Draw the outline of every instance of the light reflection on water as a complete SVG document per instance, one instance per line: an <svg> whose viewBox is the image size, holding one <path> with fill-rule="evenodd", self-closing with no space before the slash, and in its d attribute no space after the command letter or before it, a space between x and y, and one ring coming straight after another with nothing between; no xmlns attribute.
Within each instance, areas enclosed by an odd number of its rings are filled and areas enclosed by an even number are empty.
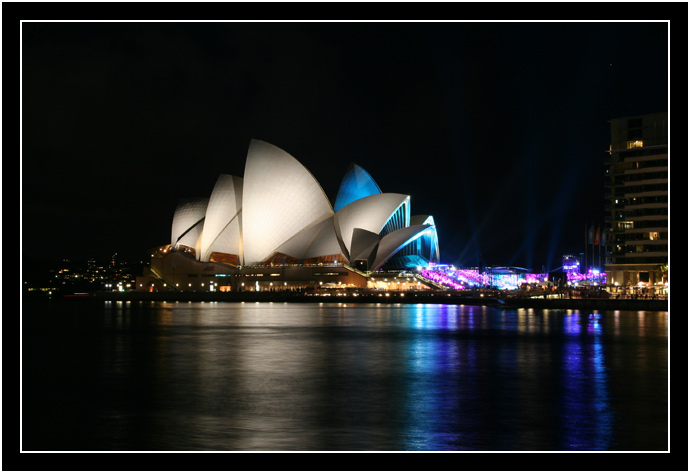
<svg viewBox="0 0 690 473"><path fill-rule="evenodd" d="M373 451L512 450L667 450L667 312L603 312L512 310L476 306L381 304L194 303L113 303L80 312L70 305L58 320L52 312L50 330L26 326L23 345L43 344L25 363L24 380L32 397L25 399L24 450L223 450L299 451L366 450ZM68 417L75 426L71 434L58 439L53 435ZM63 399L59 410L45 408L46 399Z"/></svg>

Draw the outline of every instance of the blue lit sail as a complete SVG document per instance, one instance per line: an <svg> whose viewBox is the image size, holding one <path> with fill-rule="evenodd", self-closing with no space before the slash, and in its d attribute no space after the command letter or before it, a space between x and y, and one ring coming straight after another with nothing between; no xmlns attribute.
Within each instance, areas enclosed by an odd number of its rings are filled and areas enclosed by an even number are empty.
<svg viewBox="0 0 690 473"><path fill-rule="evenodd" d="M360 166L352 162L343 178L335 201L334 210L336 212L347 205L355 201L368 196L381 193L380 189L369 173Z"/></svg>

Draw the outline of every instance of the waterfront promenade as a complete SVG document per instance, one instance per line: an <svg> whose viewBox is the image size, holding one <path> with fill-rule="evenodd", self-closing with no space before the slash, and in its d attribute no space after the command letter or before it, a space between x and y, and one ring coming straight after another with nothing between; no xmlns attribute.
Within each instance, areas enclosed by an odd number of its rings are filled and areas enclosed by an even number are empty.
<svg viewBox="0 0 690 473"><path fill-rule="evenodd" d="M98 292L84 297L91 299L117 301L167 301L190 302L279 302L319 303L331 302L350 303L384 303L473 305L512 308L592 310L631 310L668 311L668 300L638 299L617 299L595 298L584 299L552 298L483 297L460 295L456 293L439 291L391 292L370 291L365 293L353 294L281 292Z"/></svg>

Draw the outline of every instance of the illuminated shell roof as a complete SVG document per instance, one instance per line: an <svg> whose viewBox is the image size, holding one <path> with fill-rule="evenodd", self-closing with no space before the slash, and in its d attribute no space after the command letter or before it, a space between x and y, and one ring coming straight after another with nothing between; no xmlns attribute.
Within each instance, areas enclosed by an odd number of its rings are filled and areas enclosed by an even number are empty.
<svg viewBox="0 0 690 473"><path fill-rule="evenodd" d="M173 219L171 237L171 245L176 248L179 245L183 245L196 248L203 227L203 223L209 198L196 198L194 199L181 199L175 211Z"/></svg>
<svg viewBox="0 0 690 473"><path fill-rule="evenodd" d="M278 248L276 251L291 256L298 259L305 259L328 255L341 254L341 249L334 231L333 222L333 217L329 216L313 225L302 230Z"/></svg>
<svg viewBox="0 0 690 473"><path fill-rule="evenodd" d="M350 258L350 262L353 263L357 260L366 260L370 263L372 263L372 258L375 254L375 251L380 241L381 237L378 233L374 233L360 228L354 228L353 233L352 244Z"/></svg>
<svg viewBox="0 0 690 473"><path fill-rule="evenodd" d="M399 250L412 241L423 236L427 231L431 230L435 231L434 227L427 225L414 225L393 232L383 237L380 241L374 262L370 269L378 269Z"/></svg>
<svg viewBox="0 0 690 473"><path fill-rule="evenodd" d="M401 194L386 193L373 195L360 199L349 204L337 212L334 219L335 231L343 250L345 257L351 258L352 238L355 227L378 234L382 231L385 225L398 208L409 201L409 196Z"/></svg>
<svg viewBox="0 0 690 473"><path fill-rule="evenodd" d="M240 255L241 242L240 223L242 203L242 179L238 177L229 175L220 175L213 189L206 211L200 247L200 259L207 262L213 252L226 253Z"/></svg>
<svg viewBox="0 0 690 473"><path fill-rule="evenodd" d="M380 189L369 173L360 166L352 162L341 182L334 206L334 212L338 211L347 205L355 201L368 196L381 193Z"/></svg>
<svg viewBox="0 0 690 473"><path fill-rule="evenodd" d="M410 225L435 225L433 217L429 215L415 215L410 218Z"/></svg>
<svg viewBox="0 0 690 473"><path fill-rule="evenodd" d="M438 257L438 244L433 217L426 215L410 216L410 198L406 194L382 193L369 174L358 165L352 164L342 181L336 202L337 213L333 209L324 191L311 173L291 155L267 142L252 140L247 153L244 178L228 175L219 176L210 197L179 202L174 216L171 237L173 246L185 245L196 249L197 259L208 262L214 253L235 254L242 265L261 264L278 252L300 260L342 254L351 265L357 260L365 260L371 269L377 269L399 251L397 258L417 256L430 260Z"/></svg>
<svg viewBox="0 0 690 473"><path fill-rule="evenodd" d="M243 205L243 222L244 264L252 264L262 262L272 255L278 247L303 229L334 214L329 200L319 184L309 171L293 157L281 149L262 141L252 140L248 152L244 176Z"/></svg>

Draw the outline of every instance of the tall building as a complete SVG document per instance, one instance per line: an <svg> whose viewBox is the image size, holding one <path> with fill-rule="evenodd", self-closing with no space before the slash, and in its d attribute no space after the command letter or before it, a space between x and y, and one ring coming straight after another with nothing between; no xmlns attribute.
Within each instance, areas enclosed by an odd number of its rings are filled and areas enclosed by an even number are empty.
<svg viewBox="0 0 690 473"><path fill-rule="evenodd" d="M606 246L606 271L609 284L617 284L621 286L664 286L668 272L668 116L667 112L625 117L609 120L611 128L611 143L605 166L606 180L605 226L607 231Z"/></svg>

